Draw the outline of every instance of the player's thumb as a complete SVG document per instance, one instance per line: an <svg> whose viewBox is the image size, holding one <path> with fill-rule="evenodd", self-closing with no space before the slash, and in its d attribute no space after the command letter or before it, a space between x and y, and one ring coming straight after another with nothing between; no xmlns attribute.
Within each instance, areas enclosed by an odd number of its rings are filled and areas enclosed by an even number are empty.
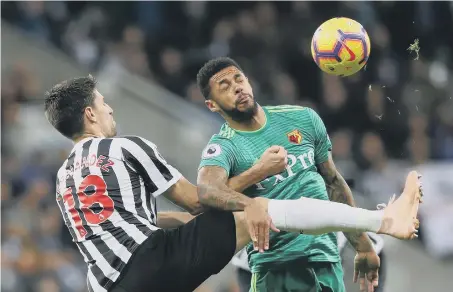
<svg viewBox="0 0 453 292"><path fill-rule="evenodd" d="M274 145L268 148L268 150L269 152L274 153L278 153L282 147L277 145Z"/></svg>

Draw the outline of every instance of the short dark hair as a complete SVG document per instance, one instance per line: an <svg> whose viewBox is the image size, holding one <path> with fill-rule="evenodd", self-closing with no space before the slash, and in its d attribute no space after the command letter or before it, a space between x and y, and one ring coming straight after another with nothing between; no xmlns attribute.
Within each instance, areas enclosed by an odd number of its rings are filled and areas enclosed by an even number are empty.
<svg viewBox="0 0 453 292"><path fill-rule="evenodd" d="M206 99L210 99L210 93L211 89L209 83L210 78L220 71L228 67L233 66L242 72L243 71L236 61L228 57L220 57L215 59L210 60L206 63L204 65L199 71L197 75L197 84L202 94Z"/></svg>
<svg viewBox="0 0 453 292"><path fill-rule="evenodd" d="M93 104L94 98L94 91L96 87L96 80L90 75L86 77L80 77L67 80L53 86L50 91L46 92L45 97L45 113L48 120L56 130L66 137L72 139L83 133L84 127L84 112L85 108Z"/></svg>

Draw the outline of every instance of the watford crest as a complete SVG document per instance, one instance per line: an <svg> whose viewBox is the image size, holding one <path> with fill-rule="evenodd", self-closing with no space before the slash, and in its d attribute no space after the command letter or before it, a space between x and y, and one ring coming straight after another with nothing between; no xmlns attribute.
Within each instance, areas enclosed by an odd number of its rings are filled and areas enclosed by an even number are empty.
<svg viewBox="0 0 453 292"><path fill-rule="evenodd" d="M290 143L297 144L301 144L303 136L302 135L299 130L296 129L287 134L288 139Z"/></svg>

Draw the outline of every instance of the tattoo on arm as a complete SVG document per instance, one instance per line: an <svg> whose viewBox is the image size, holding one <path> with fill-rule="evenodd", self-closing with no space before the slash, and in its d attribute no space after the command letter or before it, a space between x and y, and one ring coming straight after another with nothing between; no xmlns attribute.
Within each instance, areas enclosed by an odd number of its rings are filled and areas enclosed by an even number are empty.
<svg viewBox="0 0 453 292"><path fill-rule="evenodd" d="M198 196L201 204L215 208L228 211L243 211L245 207L251 203L252 199L227 187L226 183L228 179L226 171L223 168L215 166L204 166L198 173Z"/></svg>
<svg viewBox="0 0 453 292"><path fill-rule="evenodd" d="M346 204L355 207L355 202L351 191L348 185L344 179L341 175L337 170L333 161L331 154L329 154L329 159L325 162L318 165L318 171L322 176L326 184L327 192L330 200L336 202ZM352 246L358 251L367 251L372 246L371 242L366 233L362 232L349 232L344 234Z"/></svg>
<svg viewBox="0 0 453 292"><path fill-rule="evenodd" d="M347 204L355 207L355 203L350 189L345 180L337 170L331 157L329 157L329 160L319 165L318 166L319 171L325 181L328 194L331 201Z"/></svg>

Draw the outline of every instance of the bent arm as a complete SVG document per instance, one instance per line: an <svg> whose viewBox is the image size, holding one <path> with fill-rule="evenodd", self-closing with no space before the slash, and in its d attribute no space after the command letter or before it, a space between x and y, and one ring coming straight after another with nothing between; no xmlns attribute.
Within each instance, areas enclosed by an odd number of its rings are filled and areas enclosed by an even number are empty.
<svg viewBox="0 0 453 292"><path fill-rule="evenodd" d="M203 212L204 210L203 206L200 203L197 192L197 187L190 183L185 177L181 177L178 181L169 188L164 194L165 197L172 202L187 211L192 215L197 215Z"/></svg>
<svg viewBox="0 0 453 292"><path fill-rule="evenodd" d="M199 170L197 183L198 187L198 197L201 204L204 205L215 208L228 211L242 211L253 202L253 199L235 191L228 186L228 178L226 170L224 168L217 166L204 166ZM242 178L236 180L236 187L243 187L246 185Z"/></svg>
<svg viewBox="0 0 453 292"><path fill-rule="evenodd" d="M236 176L231 178L227 180L227 186L231 189L237 192L241 192L257 183L258 183L266 178L266 174L263 174L262 168L260 164L255 164L254 166L239 175Z"/></svg>
<svg viewBox="0 0 453 292"><path fill-rule="evenodd" d="M330 201L346 204L355 207L356 207L354 199L351 190L346 182L342 176L338 171L333 161L331 153L329 152L328 160L324 162L317 165L319 172L322 176L325 182ZM347 233L344 233L350 244L354 247L356 251L368 251L373 250L372 242L368 236L365 232L351 232Z"/></svg>

